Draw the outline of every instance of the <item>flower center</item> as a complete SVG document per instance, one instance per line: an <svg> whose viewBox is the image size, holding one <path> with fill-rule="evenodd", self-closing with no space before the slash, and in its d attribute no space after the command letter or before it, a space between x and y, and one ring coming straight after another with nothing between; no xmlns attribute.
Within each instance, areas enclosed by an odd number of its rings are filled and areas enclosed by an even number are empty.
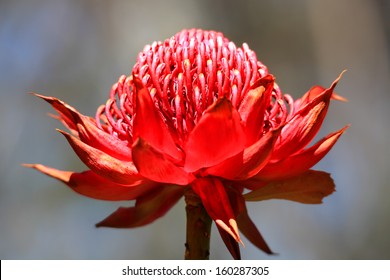
<svg viewBox="0 0 390 280"><path fill-rule="evenodd" d="M147 45L139 55L132 72L140 78L148 89L155 103L170 131L175 131L180 142L184 141L199 120L205 110L219 98L223 97L227 98L232 102L233 106L237 108L252 84L257 80L268 74L267 67L257 60L256 54L244 43L240 49L218 32L193 29L182 31L173 37L162 42L155 42L151 45ZM132 138L132 125L135 103L131 78L123 76L114 84L110 93L110 97L105 106L100 107L97 112L97 121L99 126L123 139ZM286 116L286 109L279 89L275 86L264 120L264 127L266 131L280 123L280 113ZM105 127L100 124L101 120L106 123Z"/></svg>

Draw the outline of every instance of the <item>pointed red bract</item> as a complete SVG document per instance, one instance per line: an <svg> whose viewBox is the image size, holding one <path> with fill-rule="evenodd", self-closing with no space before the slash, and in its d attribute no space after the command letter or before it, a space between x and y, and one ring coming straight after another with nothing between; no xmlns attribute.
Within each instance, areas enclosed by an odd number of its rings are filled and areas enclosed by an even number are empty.
<svg viewBox="0 0 390 280"><path fill-rule="evenodd" d="M294 154L294 153L298 152L308 144L312 140L319 130L326 115L331 97L334 89L341 77L341 75L332 85L331 87L311 100L296 112L289 122L285 125L277 142L275 148L272 159L282 159Z"/></svg>
<svg viewBox="0 0 390 280"><path fill-rule="evenodd" d="M66 138L73 149L82 161L92 170L103 177L116 183L130 185L142 178L139 174L132 161L127 162L116 159L105 153L99 150L89 146L81 141L75 137L65 132L59 130Z"/></svg>
<svg viewBox="0 0 390 280"><path fill-rule="evenodd" d="M319 141L311 147L285 159L274 163L270 163L260 171L257 175L253 176L254 179L259 179L264 181L268 181L292 177L300 174L309 169L322 159L329 151L349 126L346 126L340 130L327 136Z"/></svg>
<svg viewBox="0 0 390 280"><path fill-rule="evenodd" d="M241 213L237 216L237 220L238 226L240 230L249 241L253 244L259 249L268 254L273 254L273 253L264 239L260 232L255 225L248 215L247 211Z"/></svg>
<svg viewBox="0 0 390 280"><path fill-rule="evenodd" d="M316 85L318 86L314 86L300 98L298 99L294 102L294 106L298 108L302 107L321 94L326 90L326 88ZM342 101L347 101L347 99L337 94L333 91L331 98L335 100ZM346 71L343 71L338 78L334 83L337 83L345 72Z"/></svg>
<svg viewBox="0 0 390 280"><path fill-rule="evenodd" d="M50 104L59 114L60 115L60 119L65 123L68 128L72 130L77 131L76 124L77 126L77 121L73 113L78 111L77 110L60 100L54 97L50 97L42 95L36 93L32 93L36 96L44 100Z"/></svg>
<svg viewBox="0 0 390 280"><path fill-rule="evenodd" d="M181 187L172 185L168 185L154 190L137 199L134 207L121 207L105 219L97 224L95 226L100 227L131 228L138 227L146 225L154 221L164 215L171 209L184 194L185 189Z"/></svg>
<svg viewBox="0 0 390 280"><path fill-rule="evenodd" d="M253 176L259 172L267 163L273 149L276 140L280 133L281 128L277 130L268 132L261 138L255 143L251 146L247 148L240 153L232 157L227 159L221 163L215 166L206 169L205 174L212 175L232 180L241 180L249 178Z"/></svg>
<svg viewBox="0 0 390 280"><path fill-rule="evenodd" d="M133 200L159 186L156 183L143 179L133 183L132 185L120 185L104 178L91 171L86 171L79 173L59 170L39 164L27 164L23 166L33 168L49 176L59 180L69 186L74 191L80 194L94 199L114 201L129 200Z"/></svg>
<svg viewBox="0 0 390 280"><path fill-rule="evenodd" d="M118 159L125 160L131 160L131 149L127 141L123 141L104 131L98 128L96 124L90 118L80 114L77 110L56 98L35 94L37 96L48 102L59 114L59 120L63 122L76 136L79 136L82 141L90 146L100 150Z"/></svg>
<svg viewBox="0 0 390 280"><path fill-rule="evenodd" d="M217 225L217 228L220 235L223 241L229 252L235 260L241 260L241 255L240 248L235 238L224 229Z"/></svg>
<svg viewBox="0 0 390 280"><path fill-rule="evenodd" d="M241 242L234 214L228 197L226 193L225 188L221 181L213 177L208 178L206 177L204 178L200 178L196 180L191 183L192 188L196 194L200 197L204 206L206 210L210 216L216 223L219 227L223 229L231 235L237 242Z"/></svg>
<svg viewBox="0 0 390 280"><path fill-rule="evenodd" d="M237 221L236 225L240 230L248 239L251 242L257 247L263 251L268 254L272 254L272 252L265 241L260 233L249 217L247 211L244 200L242 196L238 191L231 188L226 188L225 190L231 208ZM221 226L217 222L217 227L220 234L226 246L234 259L241 259L240 250L237 241L234 237L229 230L226 230L225 226Z"/></svg>
<svg viewBox="0 0 390 280"><path fill-rule="evenodd" d="M166 183L176 184L181 185L187 185L194 179L193 175L186 172L180 167L169 161L165 156L155 149L148 143L141 138L138 138L135 142L132 149L133 151L133 160L136 167L139 173L144 177L157 182Z"/></svg>
<svg viewBox="0 0 390 280"><path fill-rule="evenodd" d="M135 86L136 104L136 113L133 124L133 139L142 138L149 143L155 148L177 160L181 160L182 155L176 146L160 114L157 110L147 88L143 84L139 77L133 76L133 82Z"/></svg>
<svg viewBox="0 0 390 280"><path fill-rule="evenodd" d="M268 75L258 80L254 85L253 85L244 98L241 103L238 109L239 113L244 125L244 129L246 137L246 145L247 147L251 145L258 140L261 135L262 129L264 125L264 114L270 102L272 92L274 85L274 78L272 75Z"/></svg>
<svg viewBox="0 0 390 280"><path fill-rule="evenodd" d="M249 241L261 250L268 254L273 254L273 253L260 233L250 218L248 214L247 208L245 202L244 197L243 197L239 188L235 188L229 187L231 188L227 188L227 192L231 205L236 217L238 226L240 230L245 236Z"/></svg>
<svg viewBox="0 0 390 280"><path fill-rule="evenodd" d="M195 171L201 168L212 166L219 163L228 158L237 154L243 150L245 145L245 135L243 130L238 112L232 106L231 102L224 98L217 100L217 101L205 111L202 117L189 136L185 148L186 157L184 166L186 171L190 172Z"/></svg>
<svg viewBox="0 0 390 280"><path fill-rule="evenodd" d="M79 135L80 139L85 143L110 155L118 159L126 161L131 161L132 157L131 142L127 141L120 140L112 135L107 133L100 129L88 118L82 117L81 119L81 123L78 127Z"/></svg>

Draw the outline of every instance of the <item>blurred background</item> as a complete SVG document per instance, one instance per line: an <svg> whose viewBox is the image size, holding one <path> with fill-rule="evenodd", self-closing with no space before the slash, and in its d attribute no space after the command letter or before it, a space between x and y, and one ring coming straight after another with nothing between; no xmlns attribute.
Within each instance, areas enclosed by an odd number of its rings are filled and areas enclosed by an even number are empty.
<svg viewBox="0 0 390 280"><path fill-rule="evenodd" d="M129 202L116 203L93 200L76 194L60 183L37 172L21 167L20 163L41 163L61 169L82 171L86 169L61 135L54 130L62 125L46 115L52 111L48 104L28 94L34 92L57 97L75 107L84 115L94 115L97 107L106 101L111 86L121 74L129 74L139 51L147 44L157 40L164 40L184 28L196 27L221 31L237 45L247 42L274 75L283 91L297 98L317 83L327 88L343 69L348 69L337 88L338 93L349 99L349 103L333 102L321 132L321 137L349 123L353 124L331 151L315 168L331 172L338 190L320 205L306 205L278 200L249 204L250 215L277 256L267 256L243 239L246 246L242 251L243 259L390 259L390 210L389 101L390 0L337 0L323 1L309 0L287 1L278 0L262 1L203 0L185 1L174 0L162 1L92 1L66 0L10 1L0 0L0 259L183 259L185 235L184 201L180 202L165 216L149 226L132 230L96 229L93 225L121 206L130 206ZM212 232L211 259L231 259L214 226Z"/></svg>

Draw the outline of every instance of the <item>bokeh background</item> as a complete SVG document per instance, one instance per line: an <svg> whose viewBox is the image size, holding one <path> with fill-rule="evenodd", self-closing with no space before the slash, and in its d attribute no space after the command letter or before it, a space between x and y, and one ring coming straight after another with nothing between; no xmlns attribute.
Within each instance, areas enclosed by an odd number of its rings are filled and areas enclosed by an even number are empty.
<svg viewBox="0 0 390 280"><path fill-rule="evenodd" d="M60 183L37 172L21 167L19 163L41 163L61 169L81 171L85 169L62 136L54 130L62 125L45 115L53 110L47 104L27 93L35 92L58 97L87 115L94 115L96 108L106 100L110 88L121 74L130 74L137 55L145 44L168 38L184 28L196 27L221 31L239 46L246 41L276 77L283 91L298 97L315 84L329 86L342 70L348 69L337 88L337 92L349 99L349 103L333 102L320 136L336 130L348 123L353 124L324 160L314 168L331 172L338 190L321 205L306 205L278 200L249 204L250 214L273 250L280 254L268 257L244 239L243 259L390 259L390 212L389 101L390 0L345 0L251 1L239 0L98 1L69 0L11 1L0 0L0 259L183 259L185 236L184 202L179 203L165 216L149 226L133 230L97 229L93 226L121 205L128 206L129 202L116 203L94 200L77 195ZM214 226L211 248L211 259L231 259Z"/></svg>

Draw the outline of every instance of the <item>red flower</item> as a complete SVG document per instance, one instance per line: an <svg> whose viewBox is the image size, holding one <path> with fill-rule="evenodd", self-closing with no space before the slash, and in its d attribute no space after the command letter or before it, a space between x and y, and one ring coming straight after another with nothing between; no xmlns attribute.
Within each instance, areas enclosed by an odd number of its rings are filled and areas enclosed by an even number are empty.
<svg viewBox="0 0 390 280"><path fill-rule="evenodd" d="M320 203L322 198L334 192L334 183L327 172L308 170L325 156L347 127L327 136L309 148L307 146L318 132L325 117L331 99L343 99L333 92L339 78L327 89L316 85L301 98L295 101L287 94L282 94L273 77L245 43L240 49L218 32L192 29L180 32L168 40L147 45L139 55L130 77L121 76L113 86L108 101L98 109L95 119L81 114L72 107L53 97L36 95L51 104L58 113L58 119L70 130L70 134L60 130L81 160L91 169L81 173L57 170L38 164L28 165L63 182L80 194L101 200L136 200L135 206L127 208L122 207L101 222L97 226L129 228L145 225L164 215L183 195L188 189L192 189L200 198L208 214L215 222L226 245L235 258L240 258L237 242L241 242L239 230L256 246L267 253L271 251L248 215L244 200L255 201L275 198L292 200L304 203Z"/></svg>

